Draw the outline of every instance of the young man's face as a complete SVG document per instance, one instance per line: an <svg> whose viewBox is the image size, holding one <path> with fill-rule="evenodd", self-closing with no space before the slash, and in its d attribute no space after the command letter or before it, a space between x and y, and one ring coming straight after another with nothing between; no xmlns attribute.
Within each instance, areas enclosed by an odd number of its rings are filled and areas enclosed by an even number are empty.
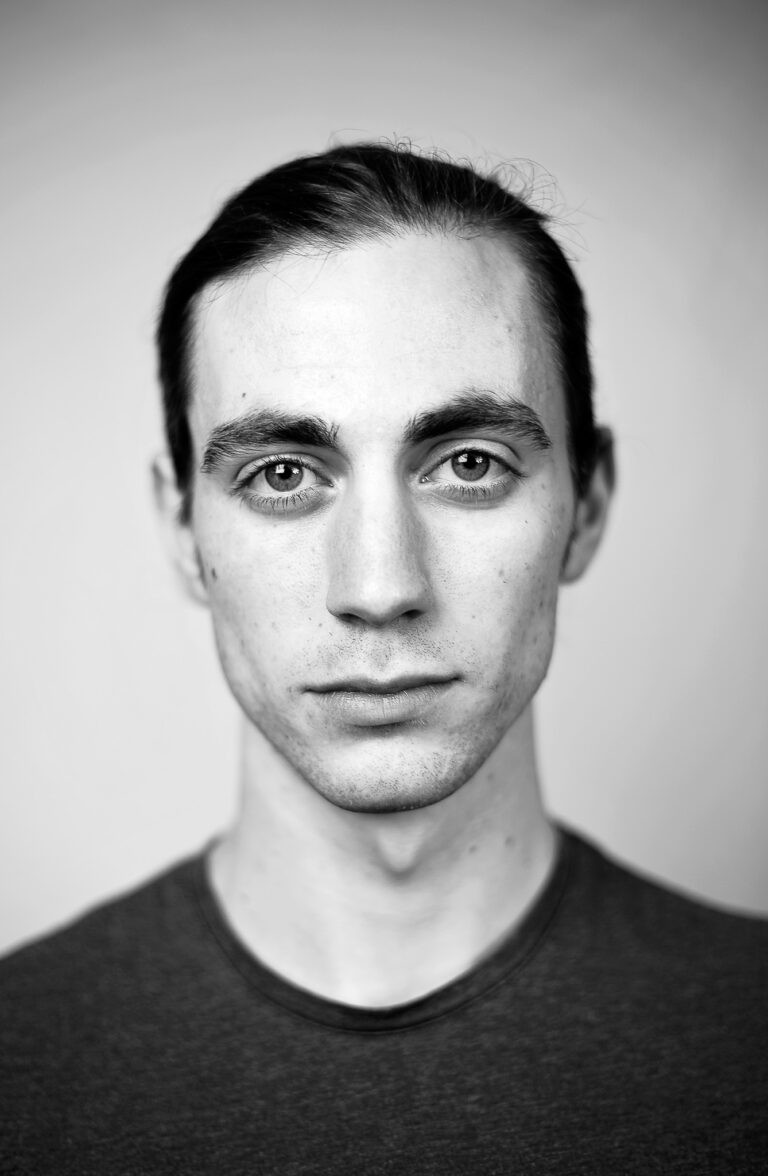
<svg viewBox="0 0 768 1176"><path fill-rule="evenodd" d="M567 454L565 405L553 354L523 268L508 244L492 239L409 235L397 240L363 244L326 257L286 258L204 293L198 310L191 415L196 467L192 528L224 673L245 714L308 784L336 805L357 811L390 811L427 805L446 797L472 777L527 706L546 674L553 642L557 594L574 522L575 501Z"/></svg>

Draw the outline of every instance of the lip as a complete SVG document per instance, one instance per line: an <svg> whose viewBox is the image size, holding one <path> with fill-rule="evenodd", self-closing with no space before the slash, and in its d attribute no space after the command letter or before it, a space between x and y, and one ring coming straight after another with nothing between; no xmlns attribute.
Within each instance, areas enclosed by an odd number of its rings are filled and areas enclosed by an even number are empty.
<svg viewBox="0 0 768 1176"><path fill-rule="evenodd" d="M457 680L453 677L434 677L421 675L403 675L386 681L363 677L352 678L314 688L311 692L317 697L323 707L344 723L354 726L386 726L403 723L424 721L426 712Z"/></svg>
<svg viewBox="0 0 768 1176"><path fill-rule="evenodd" d="M421 674L401 675L390 679L384 680L363 676L349 678L325 685L311 688L315 693L357 692L368 694L391 695L428 686L437 686L444 685L455 679L450 675L427 675Z"/></svg>

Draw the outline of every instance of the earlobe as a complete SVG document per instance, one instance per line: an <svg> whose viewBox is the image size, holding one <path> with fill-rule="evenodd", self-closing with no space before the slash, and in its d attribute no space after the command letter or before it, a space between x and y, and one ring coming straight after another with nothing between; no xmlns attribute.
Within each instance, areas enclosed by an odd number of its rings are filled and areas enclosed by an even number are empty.
<svg viewBox="0 0 768 1176"><path fill-rule="evenodd" d="M172 463L168 455L163 453L152 462L152 475L154 499L160 520L167 552L186 593L197 603L208 605L208 599L202 563L197 547L191 520L184 509L184 497L177 484Z"/></svg>
<svg viewBox="0 0 768 1176"><path fill-rule="evenodd" d="M588 567L599 545L606 526L609 508L615 484L615 464L613 438L609 429L602 427L598 429L598 450L593 472L586 490L577 502L573 527L564 558L561 574L561 583L570 583L578 579Z"/></svg>

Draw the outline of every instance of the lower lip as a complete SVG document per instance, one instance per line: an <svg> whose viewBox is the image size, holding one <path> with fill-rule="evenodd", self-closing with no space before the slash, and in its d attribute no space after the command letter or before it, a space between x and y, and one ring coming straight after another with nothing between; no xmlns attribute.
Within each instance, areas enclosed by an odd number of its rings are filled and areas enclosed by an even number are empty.
<svg viewBox="0 0 768 1176"><path fill-rule="evenodd" d="M343 722L355 726L382 726L412 722L422 720L426 711L450 688L452 682L440 682L421 685L387 694L350 690L332 691L317 693L322 705Z"/></svg>

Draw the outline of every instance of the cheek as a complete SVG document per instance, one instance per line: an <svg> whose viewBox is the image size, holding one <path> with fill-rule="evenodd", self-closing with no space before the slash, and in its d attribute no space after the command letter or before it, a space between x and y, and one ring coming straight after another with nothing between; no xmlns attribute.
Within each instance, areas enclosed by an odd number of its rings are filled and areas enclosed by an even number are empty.
<svg viewBox="0 0 768 1176"><path fill-rule="evenodd" d="M566 543L566 529L559 519L555 526L524 518L502 530L476 528L474 534L465 536L460 558L454 561L452 578L443 567L443 580L450 597L455 632L461 632L460 620L470 627L476 656L484 656L491 672L504 675L502 667L514 667L516 675L544 675L552 650L561 564Z"/></svg>
<svg viewBox="0 0 768 1176"><path fill-rule="evenodd" d="M246 523L237 527L209 526L199 544L216 641L228 677L237 672L237 665L259 665L262 679L307 649L309 630L323 620L317 616L318 578L321 573L321 563L316 552L289 527L277 523L265 534L248 527Z"/></svg>
<svg viewBox="0 0 768 1176"><path fill-rule="evenodd" d="M497 634L497 641L503 644L506 636L508 644L514 647L518 658L524 653L535 657L537 650L548 658L553 640L559 581L559 560L553 552L535 552L519 564L517 560L499 571L496 581L493 607L487 611L499 622L503 622L503 632Z"/></svg>

